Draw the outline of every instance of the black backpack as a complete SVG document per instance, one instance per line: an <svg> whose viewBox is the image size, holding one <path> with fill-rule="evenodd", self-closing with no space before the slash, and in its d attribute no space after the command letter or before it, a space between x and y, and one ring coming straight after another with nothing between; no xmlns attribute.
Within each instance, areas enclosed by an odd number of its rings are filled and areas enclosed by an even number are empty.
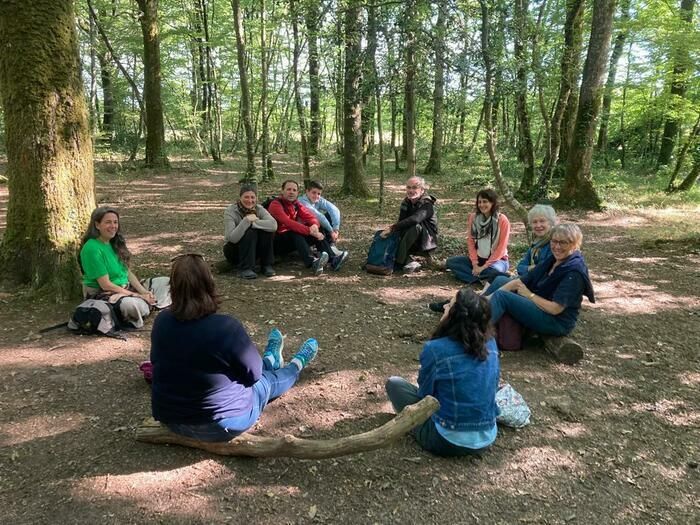
<svg viewBox="0 0 700 525"><path fill-rule="evenodd" d="M267 210L268 210L271 203L279 197L276 196L269 196L260 204Z"/></svg>
<svg viewBox="0 0 700 525"><path fill-rule="evenodd" d="M106 300L94 299L86 299L75 308L68 322L62 323L40 330L39 333L43 333L66 326L70 330L79 335L101 335L126 341L126 337L119 331L124 327L117 312L119 311L118 302L113 304Z"/></svg>

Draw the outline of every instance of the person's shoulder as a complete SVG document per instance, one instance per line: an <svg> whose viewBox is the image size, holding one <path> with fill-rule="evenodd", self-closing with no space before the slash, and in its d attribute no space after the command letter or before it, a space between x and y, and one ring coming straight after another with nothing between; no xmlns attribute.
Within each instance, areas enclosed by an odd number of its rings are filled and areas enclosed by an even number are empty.
<svg viewBox="0 0 700 525"><path fill-rule="evenodd" d="M509 224L509 220L506 214L502 212L499 212L499 223L502 224Z"/></svg>

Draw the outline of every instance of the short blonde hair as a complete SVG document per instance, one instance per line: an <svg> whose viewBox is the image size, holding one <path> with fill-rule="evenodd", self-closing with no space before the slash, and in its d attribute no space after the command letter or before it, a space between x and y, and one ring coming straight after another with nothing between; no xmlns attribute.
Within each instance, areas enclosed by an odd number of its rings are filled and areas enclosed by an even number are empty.
<svg viewBox="0 0 700 525"><path fill-rule="evenodd" d="M560 224L555 226L552 230L552 239L557 235L563 238L574 245L574 249L581 249L583 235L579 227L574 224L568 223L566 224Z"/></svg>

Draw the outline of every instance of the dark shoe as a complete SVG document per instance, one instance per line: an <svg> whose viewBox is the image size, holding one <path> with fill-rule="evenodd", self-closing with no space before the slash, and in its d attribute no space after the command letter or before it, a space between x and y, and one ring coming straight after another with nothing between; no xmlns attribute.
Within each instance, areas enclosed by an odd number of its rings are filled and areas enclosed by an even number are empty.
<svg viewBox="0 0 700 525"><path fill-rule="evenodd" d="M322 274L325 267L329 259L329 255L325 252L321 252L321 253L313 262L311 267L313 272L316 277Z"/></svg>
<svg viewBox="0 0 700 525"><path fill-rule="evenodd" d="M449 303L449 300L444 300L446 301L441 301L429 303L428 307L431 311L435 312L440 313L444 312L444 306Z"/></svg>
<svg viewBox="0 0 700 525"><path fill-rule="evenodd" d="M243 279L255 279L257 278L257 274L252 270L244 270L240 272L239 273L239 277Z"/></svg>
<svg viewBox="0 0 700 525"><path fill-rule="evenodd" d="M265 266L262 268L262 272L265 277L271 277L276 275L276 273L272 266Z"/></svg>
<svg viewBox="0 0 700 525"><path fill-rule="evenodd" d="M334 271L339 271L348 259L349 257L349 252L344 250L341 254L336 256L332 258L331 266Z"/></svg>

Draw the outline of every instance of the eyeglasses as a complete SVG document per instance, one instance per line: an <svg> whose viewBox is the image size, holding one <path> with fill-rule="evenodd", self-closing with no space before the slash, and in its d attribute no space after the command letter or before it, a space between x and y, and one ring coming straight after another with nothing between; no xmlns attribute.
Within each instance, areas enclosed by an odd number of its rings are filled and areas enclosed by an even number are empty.
<svg viewBox="0 0 700 525"><path fill-rule="evenodd" d="M406 188L408 190L414 190L419 189L422 187L418 185L407 185Z"/></svg>
<svg viewBox="0 0 700 525"><path fill-rule="evenodd" d="M173 256L170 260L170 262L174 262L179 259L185 257L197 257L205 261L205 258L203 254L197 253L192 253L184 253Z"/></svg>
<svg viewBox="0 0 700 525"><path fill-rule="evenodd" d="M551 239L550 244L560 246L567 246L572 244L572 242L568 240Z"/></svg>

